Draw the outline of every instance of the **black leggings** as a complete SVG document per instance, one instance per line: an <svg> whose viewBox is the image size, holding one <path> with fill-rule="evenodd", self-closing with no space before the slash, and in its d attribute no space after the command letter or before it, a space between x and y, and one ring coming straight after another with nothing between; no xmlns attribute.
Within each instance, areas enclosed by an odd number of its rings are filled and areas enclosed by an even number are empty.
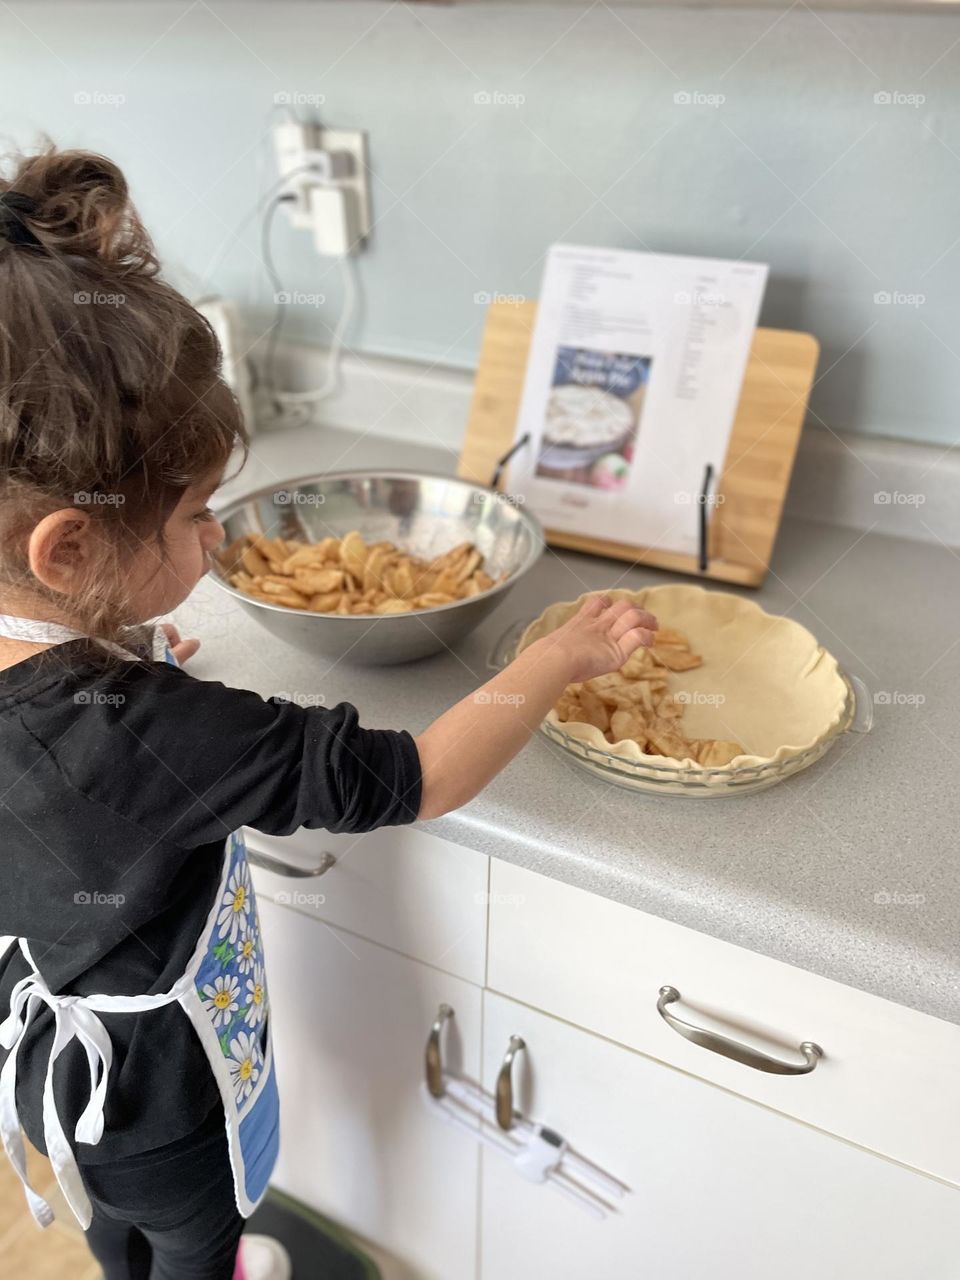
<svg viewBox="0 0 960 1280"><path fill-rule="evenodd" d="M161 1148L112 1163L83 1165L81 1171L93 1208L93 1220L85 1238L104 1271L104 1280L232 1280L237 1248L244 1221L237 1210L225 1133L223 1111L219 1104L198 1130Z"/></svg>

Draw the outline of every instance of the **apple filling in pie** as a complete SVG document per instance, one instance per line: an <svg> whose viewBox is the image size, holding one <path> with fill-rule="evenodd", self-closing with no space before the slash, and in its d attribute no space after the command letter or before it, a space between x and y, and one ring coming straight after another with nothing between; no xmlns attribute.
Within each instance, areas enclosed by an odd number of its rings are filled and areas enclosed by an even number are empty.
<svg viewBox="0 0 960 1280"><path fill-rule="evenodd" d="M554 709L561 724L571 721L593 725L612 744L628 740L635 741L643 753L679 760L690 759L704 767L723 767L745 752L736 741L689 738L683 734L682 716L689 694L670 688L670 673L681 673L704 665L702 657L692 652L688 639L682 632L662 627L656 634L654 647L637 649L618 671L567 686Z"/></svg>
<svg viewBox="0 0 960 1280"><path fill-rule="evenodd" d="M586 749L623 764L622 771L641 787L673 765L681 774L711 770L711 783L725 772L777 765L786 768L834 736L848 711L848 685L835 659L806 627L791 618L768 613L753 599L688 583L665 583L634 590L613 587L604 593L614 601L626 600L653 613L661 621L651 649L636 650L620 670L567 688L546 717L546 730L562 731L562 742L578 759ZM526 628L517 646L521 650L569 620L588 597L589 592L575 600L554 602ZM648 762L651 773L639 775Z"/></svg>

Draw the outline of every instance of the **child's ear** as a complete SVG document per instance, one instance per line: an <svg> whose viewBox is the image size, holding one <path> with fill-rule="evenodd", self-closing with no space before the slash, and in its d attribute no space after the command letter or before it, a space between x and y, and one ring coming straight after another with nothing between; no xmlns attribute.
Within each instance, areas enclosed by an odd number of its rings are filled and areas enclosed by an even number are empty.
<svg viewBox="0 0 960 1280"><path fill-rule="evenodd" d="M91 568L94 549L90 514L78 508L69 508L51 513L38 523L30 535L28 553L30 569L36 579L49 589L62 594L70 594L76 591Z"/></svg>

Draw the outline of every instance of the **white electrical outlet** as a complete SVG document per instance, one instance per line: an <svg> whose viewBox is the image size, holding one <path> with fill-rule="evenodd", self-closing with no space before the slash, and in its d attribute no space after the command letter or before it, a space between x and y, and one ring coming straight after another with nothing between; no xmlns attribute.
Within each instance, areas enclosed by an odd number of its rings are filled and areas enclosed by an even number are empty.
<svg viewBox="0 0 960 1280"><path fill-rule="evenodd" d="M295 201L286 203L285 208L292 225L301 229L310 229L312 225L308 190L317 179L306 168L318 148L319 126L290 120L277 124L274 129L274 140L278 171L281 176L291 175L283 190L284 195L294 195Z"/></svg>
<svg viewBox="0 0 960 1280"><path fill-rule="evenodd" d="M365 241L371 233L372 225L370 206L367 136L364 131L326 128L320 127L320 148L332 154L345 153L351 157L353 162L349 176L337 179L337 184L347 192L352 194L352 204L356 210L356 229L359 240Z"/></svg>
<svg viewBox="0 0 960 1280"><path fill-rule="evenodd" d="M292 121L285 121L275 126L274 137L278 168L281 175L291 175L283 193L296 197L284 205L293 227L313 231L317 252L337 256L360 251L371 230L366 135L363 131L330 129L319 125Z"/></svg>

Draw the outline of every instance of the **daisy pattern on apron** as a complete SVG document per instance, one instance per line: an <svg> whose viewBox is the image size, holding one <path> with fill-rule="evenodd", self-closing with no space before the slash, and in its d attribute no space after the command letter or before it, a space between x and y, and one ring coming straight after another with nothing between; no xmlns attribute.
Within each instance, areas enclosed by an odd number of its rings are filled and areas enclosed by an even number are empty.
<svg viewBox="0 0 960 1280"><path fill-rule="evenodd" d="M263 957L261 928L242 834L236 832L227 838L222 878L205 933L198 943L191 998L181 1002L207 1049L218 1082L227 1119L227 1132L241 1213L249 1214L263 1193L276 1156L278 1136L277 1112L278 1107L268 1023L269 1006Z"/></svg>
<svg viewBox="0 0 960 1280"><path fill-rule="evenodd" d="M267 999L259 920L244 846L239 836L235 834L228 839L228 864L224 887L218 899L216 922L206 956L197 973L196 987L211 1022L230 1073L236 1105L240 1105L250 1097L264 1067L264 1044L261 1040L267 1013Z"/></svg>

